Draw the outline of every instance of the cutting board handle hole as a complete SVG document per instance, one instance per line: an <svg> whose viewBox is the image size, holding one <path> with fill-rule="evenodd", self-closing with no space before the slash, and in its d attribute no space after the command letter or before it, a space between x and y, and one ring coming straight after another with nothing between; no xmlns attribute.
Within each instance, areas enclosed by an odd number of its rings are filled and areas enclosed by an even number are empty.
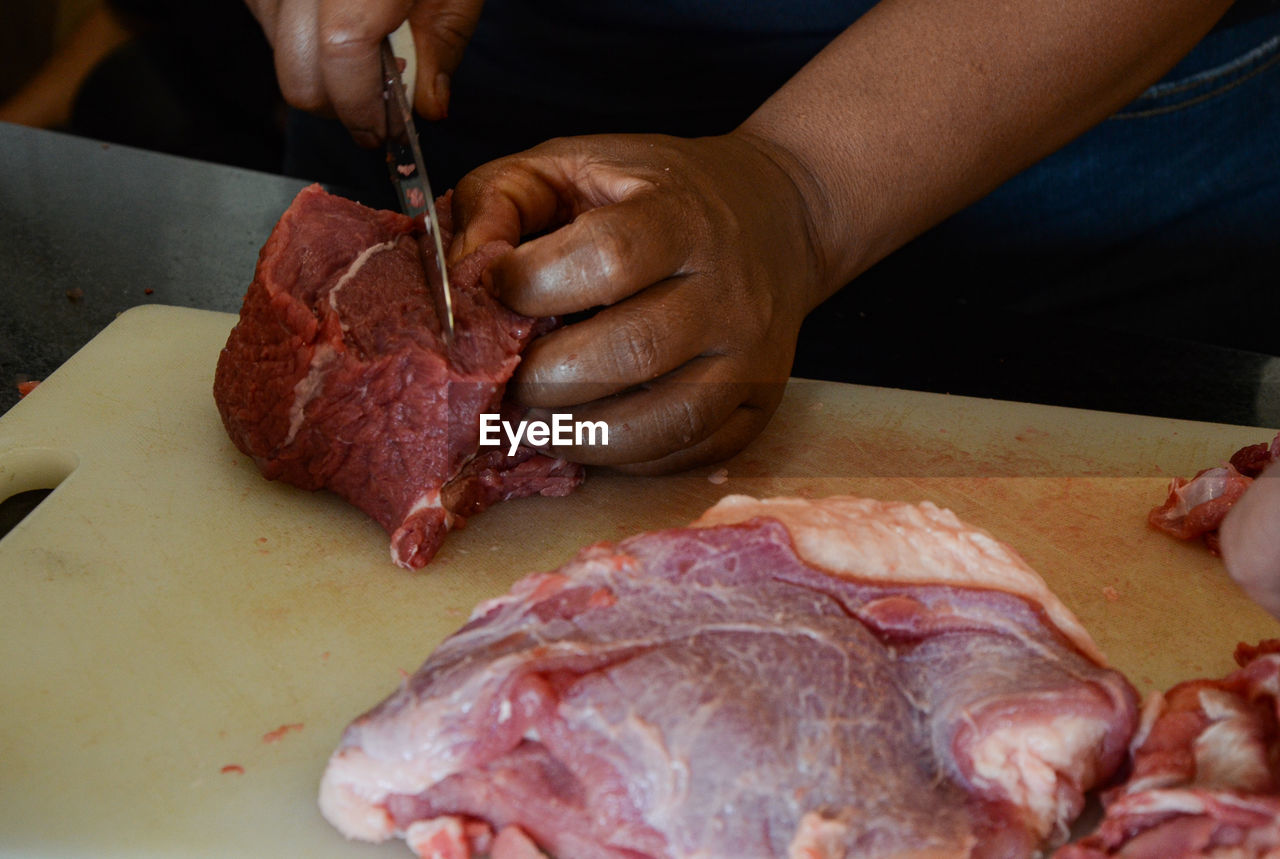
<svg viewBox="0 0 1280 859"><path fill-rule="evenodd" d="M0 452L0 540L29 515L75 470L79 463L78 457L70 451L52 448L23 448Z"/></svg>

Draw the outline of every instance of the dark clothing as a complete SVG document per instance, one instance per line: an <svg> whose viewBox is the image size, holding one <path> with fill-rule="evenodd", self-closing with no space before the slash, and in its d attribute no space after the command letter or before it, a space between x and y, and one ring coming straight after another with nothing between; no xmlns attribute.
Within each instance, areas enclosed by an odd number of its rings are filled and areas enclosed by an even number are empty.
<svg viewBox="0 0 1280 859"><path fill-rule="evenodd" d="M1115 356L1116 372L1144 374L1117 386L1130 392L1158 369L1141 356L1160 353L1172 337L1277 355L1277 288L1280 284L1280 0L1240 0L1193 52L1130 106L879 264L810 315L800 339L794 375L1035 400L1036 381L1089 389L1075 404L1110 407L1099 395L1111 370L1082 355L1101 346ZM420 124L432 182L441 191L478 164L557 136L604 132L662 132L693 137L729 132L871 3L676 2L653 4L591 0L490 0L456 77L447 121ZM359 151L339 125L294 113L290 118L288 168L292 174L327 181L374 205L394 206L380 154ZM1023 388L990 388L1014 355L1033 356ZM1087 379L1074 366L1091 366Z"/></svg>
<svg viewBox="0 0 1280 859"><path fill-rule="evenodd" d="M77 94L69 130L87 137L205 160L274 172L282 169L284 145L284 106L276 82L271 50L255 19L241 0L187 0L177 3L152 0L110 0L111 9L136 35L96 67Z"/></svg>
<svg viewBox="0 0 1280 859"><path fill-rule="evenodd" d="M494 158L522 150L553 137L594 133L645 132L699 137L731 131L867 7L871 0L851 2L676 2L660 4L582 0L489 0L453 81L449 118L441 122L419 125L434 187L451 188L469 169ZM360 152L336 123L296 113L290 119L288 173L319 178L353 190L361 197L391 205L379 155Z"/></svg>

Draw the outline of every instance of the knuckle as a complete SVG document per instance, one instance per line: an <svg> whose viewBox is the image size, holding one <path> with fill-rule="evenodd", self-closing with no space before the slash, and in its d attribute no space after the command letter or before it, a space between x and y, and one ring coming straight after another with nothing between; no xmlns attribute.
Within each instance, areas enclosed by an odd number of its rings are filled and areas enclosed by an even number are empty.
<svg viewBox="0 0 1280 859"><path fill-rule="evenodd" d="M694 392L686 392L686 396L680 398L669 404L664 411L662 420L665 426L667 436L681 448L687 447L706 437L714 427L711 424L711 414L701 399L687 395Z"/></svg>
<svg viewBox="0 0 1280 859"><path fill-rule="evenodd" d="M386 34L382 32L376 21L361 15L344 15L334 18L321 20L318 26L318 47L322 57L328 58L333 57L345 58L354 53L366 51Z"/></svg>
<svg viewBox="0 0 1280 859"><path fill-rule="evenodd" d="M453 205L469 214L474 211L492 208L503 202L504 196L499 185L507 169L500 160L479 165L459 179L454 188Z"/></svg>
<svg viewBox="0 0 1280 859"><path fill-rule="evenodd" d="M463 226L486 200L487 186L481 179L473 174L467 174L458 180L450 197L450 205L453 213L455 226Z"/></svg>
<svg viewBox="0 0 1280 859"><path fill-rule="evenodd" d="M606 217L584 217L582 219L586 228L586 237L596 270L592 275L608 281L616 280L625 270L633 248L633 243L629 234L616 229Z"/></svg>
<svg viewBox="0 0 1280 859"><path fill-rule="evenodd" d="M432 27L435 37L446 47L456 52L461 52L469 42L475 23L471 16L462 11L445 9L440 11L432 20Z"/></svg>
<svg viewBox="0 0 1280 859"><path fill-rule="evenodd" d="M648 381L660 375L665 369L661 364L662 353L652 328L648 323L636 318L622 320L614 330L612 349L614 369L618 376L637 382Z"/></svg>
<svg viewBox="0 0 1280 859"><path fill-rule="evenodd" d="M497 163L483 166L470 174L465 182L460 182L457 188L479 207L494 208L509 201L504 187L509 183L509 178L513 171L510 165Z"/></svg>

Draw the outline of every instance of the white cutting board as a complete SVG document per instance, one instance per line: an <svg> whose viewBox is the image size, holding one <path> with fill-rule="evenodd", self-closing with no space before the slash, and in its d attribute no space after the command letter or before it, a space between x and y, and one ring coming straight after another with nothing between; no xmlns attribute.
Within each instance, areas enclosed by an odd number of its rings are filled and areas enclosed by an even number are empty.
<svg viewBox="0 0 1280 859"><path fill-rule="evenodd" d="M1142 692L1198 673L1223 674L1236 641L1280 635L1280 626L1240 594L1200 545L1174 542L1145 528L1145 511L1162 499L1167 476L1214 464L1241 445L1269 439L1270 431L794 380L766 435L727 466L727 482L711 483L714 467L678 477L639 479L597 472L569 499L529 499L498 505L452 536L427 570L411 574L390 564L385 532L335 497L265 482L223 433L210 393L214 363L234 316L150 305L127 312L0 421L0 499L32 487L58 485L54 493L0 542L0 854L7 856L406 856L404 846L347 844L320 818L314 799L321 771L345 724L387 694L481 599L498 594L523 573L558 566L579 546L652 528L684 524L726 492L821 495L840 492L939 502L1019 548L1044 575ZM298 723L272 743L263 736Z"/></svg>

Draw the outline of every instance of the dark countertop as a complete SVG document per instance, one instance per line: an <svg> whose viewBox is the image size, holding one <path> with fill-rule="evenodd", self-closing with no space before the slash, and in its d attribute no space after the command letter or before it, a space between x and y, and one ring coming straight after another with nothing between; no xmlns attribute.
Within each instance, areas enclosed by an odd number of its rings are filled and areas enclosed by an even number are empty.
<svg viewBox="0 0 1280 859"><path fill-rule="evenodd" d="M0 360L0 414L18 401L17 382L45 378L126 308L153 303L235 312L250 281L259 249L281 213L305 182L0 123ZM849 320L848 338L806 351L801 375L832 380L1197 420L1266 426L1280 425L1280 359L1211 345L1062 327L1047 331L1007 324L1002 320L943 320L932 328L922 319L910 338L870 320Z"/></svg>
<svg viewBox="0 0 1280 859"><path fill-rule="evenodd" d="M281 213L304 183L293 179L153 153L0 122L0 292L0 413L17 402L17 381L45 378L123 311L140 304L153 303L237 312L260 248Z"/></svg>

